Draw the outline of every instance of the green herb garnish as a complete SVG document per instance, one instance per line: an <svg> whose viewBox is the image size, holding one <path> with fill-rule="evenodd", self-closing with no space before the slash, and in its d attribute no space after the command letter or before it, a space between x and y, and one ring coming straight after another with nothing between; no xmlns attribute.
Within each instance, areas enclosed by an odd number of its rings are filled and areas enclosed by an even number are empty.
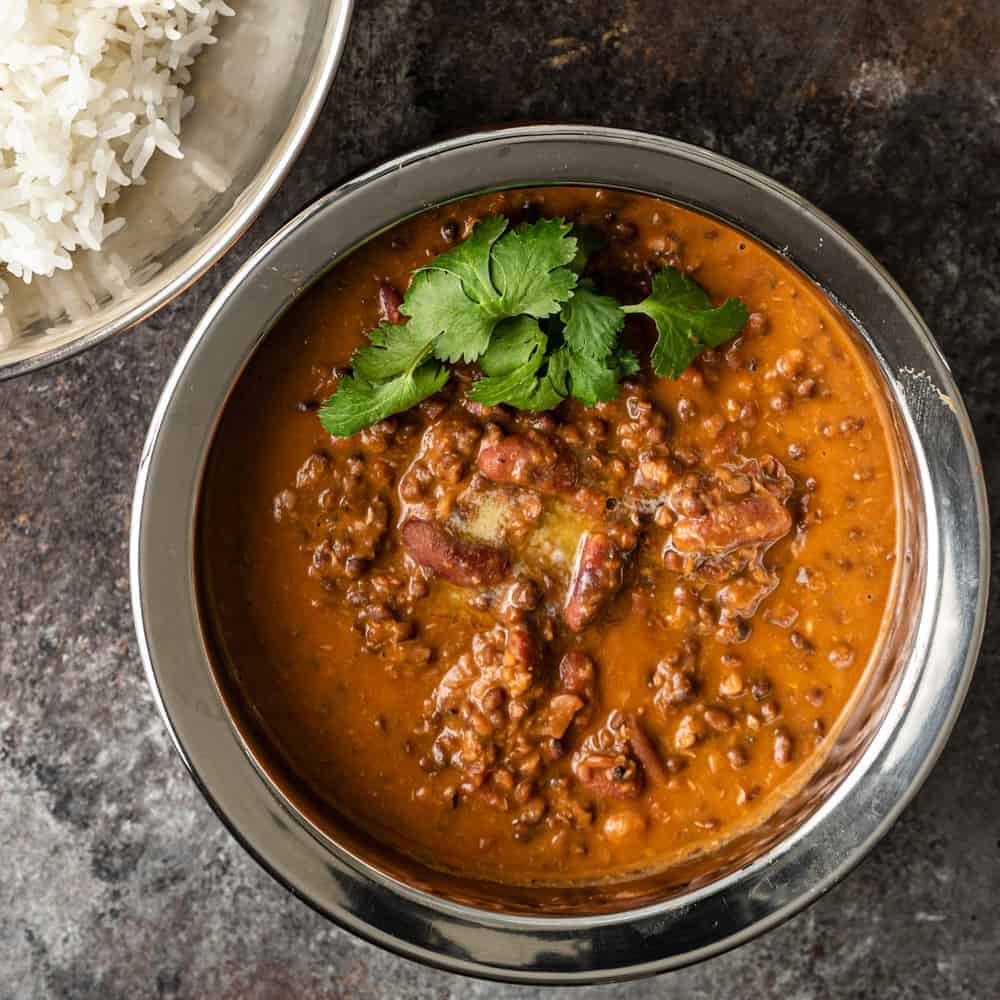
<svg viewBox="0 0 1000 1000"><path fill-rule="evenodd" d="M320 411L321 424L327 432L338 437L347 437L391 415L410 408L442 388L448 380L449 372L444 366L432 361L420 365L412 370L393 378L378 382L369 382L353 374L339 380L335 394L324 403Z"/></svg>
<svg viewBox="0 0 1000 1000"><path fill-rule="evenodd" d="M548 338L541 328L538 320L528 316L522 316L507 321L499 328L489 348L479 362L485 376L473 384L469 391L470 398L485 405L508 404L522 409L539 410L550 409L562 401L566 394L550 377L550 362L547 354Z"/></svg>
<svg viewBox="0 0 1000 1000"><path fill-rule="evenodd" d="M652 368L657 375L678 378L704 349L721 345L737 336L747 321L749 311L739 299L730 298L717 308L712 307L708 294L692 278L670 266L654 275L651 295L640 303L624 307L624 312L645 314L653 319L658 331L658 337L651 353Z"/></svg>
<svg viewBox="0 0 1000 1000"><path fill-rule="evenodd" d="M441 389L449 379L448 363L478 362L484 376L471 386L469 397L486 405L506 404L520 409L546 410L572 395L589 406L616 398L620 379L639 370L639 359L619 341L627 313L649 315L659 334L650 357L655 374L677 378L705 348L718 346L738 335L747 319L746 306L733 298L714 308L706 292L690 277L669 266L654 276L651 295L637 305L623 306L579 276L600 244L593 230L552 219L510 228L505 217L491 217L477 224L468 239L417 271L400 309L409 321L399 324L382 323L369 336L370 343L352 356L352 374L341 379L334 394L323 403L319 416L325 431L344 438L390 415L407 409Z"/></svg>

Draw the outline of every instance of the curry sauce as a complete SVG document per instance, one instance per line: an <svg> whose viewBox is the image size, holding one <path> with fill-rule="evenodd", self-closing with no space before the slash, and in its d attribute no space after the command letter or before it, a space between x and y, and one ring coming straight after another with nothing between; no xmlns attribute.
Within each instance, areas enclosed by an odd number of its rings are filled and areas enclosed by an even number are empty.
<svg viewBox="0 0 1000 1000"><path fill-rule="evenodd" d="M198 552L202 607L218 643L218 669L235 695L237 718L259 729L275 757L312 792L316 824L335 831L338 816L435 869L517 885L586 883L667 869L761 823L821 759L880 642L898 563L898 472L882 391L858 334L819 289L783 259L735 229L673 204L640 195L584 188L544 188L483 195L433 209L369 241L340 263L281 319L241 374L221 419L203 483ZM741 336L721 349L707 351L676 381L642 371L623 382L618 399L589 408L573 400L543 414L480 405L466 395L478 372L470 365L430 400L344 440L324 434L315 412L369 331L396 308L414 270L450 246L477 218L561 217L597 228L606 241L587 272L626 301L642 298L657 267L673 266L692 274L716 301L738 296L751 312ZM624 337L642 353L654 334L646 318L629 317Z"/></svg>

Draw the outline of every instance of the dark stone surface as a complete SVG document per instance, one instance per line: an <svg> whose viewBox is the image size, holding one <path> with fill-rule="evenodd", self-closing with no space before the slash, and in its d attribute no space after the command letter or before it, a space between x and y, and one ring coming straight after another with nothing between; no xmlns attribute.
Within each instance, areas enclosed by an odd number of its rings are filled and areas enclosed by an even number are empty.
<svg viewBox="0 0 1000 1000"><path fill-rule="evenodd" d="M361 1L345 62L309 148L257 226L211 275L151 321L69 363L0 388L0 998L100 998L527 997L535 992L466 981L391 957L332 927L272 882L232 841L184 774L145 689L128 604L126 531L138 452L154 403L186 336L226 277L265 236L317 194L377 160L454 131L504 121L575 120L646 129L700 143L749 163L795 188L852 230L894 274L925 315L955 369L977 428L995 509L1000 510L998 323L1000 319L1000 7L993 0L790 2L731 0L700 4L439 0ZM943 759L902 820L856 873L805 913L764 938L702 966L627 988L635 997L767 997L988 998L1000 995L1000 794L998 619L995 613L967 705ZM551 996L616 996L625 988L551 992Z"/></svg>

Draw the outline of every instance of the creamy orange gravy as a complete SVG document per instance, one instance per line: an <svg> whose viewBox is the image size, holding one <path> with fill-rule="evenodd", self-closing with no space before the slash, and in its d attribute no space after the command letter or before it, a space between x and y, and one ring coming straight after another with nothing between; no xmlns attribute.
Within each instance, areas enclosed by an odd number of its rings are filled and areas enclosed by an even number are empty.
<svg viewBox="0 0 1000 1000"><path fill-rule="evenodd" d="M220 669L238 691L239 710L258 725L277 756L329 811L316 822L336 829L336 813L347 814L373 837L440 869L489 880L521 884L590 882L667 868L762 821L816 762L864 673L886 619L897 559L897 471L878 384L857 335L816 287L779 257L733 228L661 200L614 191L550 188L479 196L429 211L364 244L311 290L269 335L240 378L223 414L203 485L199 555L203 607L220 645ZM390 438L387 528L365 573L425 580L427 591L404 616L410 647L430 649L428 662L416 663L366 642L358 610L344 599L351 584L317 569L317 553L337 517L331 479L355 453L365 457L367 476L386 441L331 441L311 407L335 388L335 374L379 320L379 287L405 289L412 271L448 247L441 227L497 213L518 217L527 203L532 211L595 225L609 236L597 275L623 299L642 283L645 265L674 261L691 272L716 301L735 295L758 317L735 345L700 360L678 381L640 375L638 388L666 420L670 463L708 471L771 455L791 478L792 530L762 553L762 564L777 583L751 615L736 622L745 635L719 629L719 588L667 567L659 554L675 528L642 523L639 543L625 558L626 584L579 634L570 634L559 614L567 576L540 561L541 544L572 553L581 531L595 530L593 515L575 515L560 499L542 495L543 514L527 537L505 543L519 572L542 578L543 605L517 620L538 642L533 712L540 713L559 689L559 662L569 650L590 656L596 674L582 708L536 775L497 765L476 789L463 769L434 763L432 742L439 733L442 678L482 632L513 627L498 618L497 586L485 597L414 567L398 538L411 505L399 492L432 418L413 426L410 444ZM596 794L581 756L599 731L632 752L614 713L640 725L665 769L657 779L638 762L639 793L625 799ZM606 437L570 445L583 482L590 482L589 455L615 456L625 403L605 407ZM676 669L691 678L690 696L674 704L657 693ZM556 435L595 416L575 402L560 407ZM642 354L648 354L652 330L639 320L626 333ZM452 503L474 473L474 455L439 503ZM525 431L524 417L514 414L501 428L509 436ZM461 411L461 389L453 387L443 419ZM693 662L676 654L686 640L698 647ZM500 726L517 697L504 690ZM276 498L291 496L294 509L276 514Z"/></svg>

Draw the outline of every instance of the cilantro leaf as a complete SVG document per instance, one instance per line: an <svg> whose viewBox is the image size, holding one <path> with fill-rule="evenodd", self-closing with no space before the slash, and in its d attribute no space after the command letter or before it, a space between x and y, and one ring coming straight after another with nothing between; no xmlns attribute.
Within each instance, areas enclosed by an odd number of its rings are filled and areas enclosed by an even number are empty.
<svg viewBox="0 0 1000 1000"><path fill-rule="evenodd" d="M488 377L504 376L537 359L536 368L540 364L548 343L547 337L536 319L524 315L506 321L499 327L492 343L480 360L480 367Z"/></svg>
<svg viewBox="0 0 1000 1000"><path fill-rule="evenodd" d="M406 410L441 389L450 377L448 369L434 361L428 361L393 378L377 382L370 382L356 375L346 376L340 380L333 395L324 402L319 412L320 423L329 434L339 437L347 437L393 414Z"/></svg>
<svg viewBox="0 0 1000 1000"><path fill-rule="evenodd" d="M422 268L421 272L435 271L448 273L461 283L467 296L475 302L484 305L494 299L497 294L491 274L490 254L494 244L507 228L508 220L502 216L493 216L476 223L469 237L452 249L441 254ZM403 309L410 316L409 310Z"/></svg>
<svg viewBox="0 0 1000 1000"><path fill-rule="evenodd" d="M534 411L541 411L553 408L561 402L564 397L550 380L547 374L540 375L525 368L520 368L504 376L488 377L480 380L469 390L469 397L487 406L506 404L519 409Z"/></svg>
<svg viewBox="0 0 1000 1000"><path fill-rule="evenodd" d="M433 352L439 359L453 363L460 361L475 361L486 349L499 318L489 313L468 297L460 280L450 273L427 271L418 271L404 300L402 310L412 317L407 325L414 327L417 337L433 346Z"/></svg>
<svg viewBox="0 0 1000 1000"><path fill-rule="evenodd" d="M592 283L586 281L579 284L572 298L564 305L560 315L563 344L552 355L550 362L550 378L560 390L579 399L589 406L617 397L620 374L619 355L622 351L618 339L624 325L625 315L617 301L596 291Z"/></svg>
<svg viewBox="0 0 1000 1000"><path fill-rule="evenodd" d="M613 356L616 368L620 377L625 377L636 374L642 369L639 360L634 352L619 345L616 349Z"/></svg>
<svg viewBox="0 0 1000 1000"><path fill-rule="evenodd" d="M599 294L591 282L582 282L577 288L572 298L564 304L561 312L565 342L574 354L597 360L606 358L611 352L624 325L625 315L619 303L609 296Z"/></svg>
<svg viewBox="0 0 1000 1000"><path fill-rule="evenodd" d="M411 370L425 358L430 350L431 344L424 332L419 326L411 323L395 325L384 322L369 334L370 344L355 351L351 360L354 375L364 381L372 382L388 378Z"/></svg>
<svg viewBox="0 0 1000 1000"><path fill-rule="evenodd" d="M589 406L616 398L618 391L618 371L613 367L608 367L607 362L574 353L568 347L562 346L550 357L550 379L557 386Z"/></svg>
<svg viewBox="0 0 1000 1000"><path fill-rule="evenodd" d="M536 410L548 409L558 404L562 397L548 377L546 369L546 352L548 341L537 320L531 317L521 316L500 324L489 348L479 362L485 375L471 387L468 394L470 398L485 405L509 404L521 409Z"/></svg>
<svg viewBox="0 0 1000 1000"><path fill-rule="evenodd" d="M644 314L652 318L658 330L658 337L651 354L653 369L657 375L678 378L704 349L721 345L739 334L748 319L748 312L741 300L730 298L718 307L713 309L708 293L689 276L669 266L654 276L651 295L638 304L623 307L626 314Z"/></svg>
<svg viewBox="0 0 1000 1000"><path fill-rule="evenodd" d="M485 352L498 322L524 313L541 318L555 313L572 293L577 275L565 266L575 258L578 241L569 235L571 227L560 220L545 220L507 232L507 219L493 216L476 224L470 236L458 246L436 258L417 272L400 310L421 330L420 337L433 345L435 356L447 362L474 361Z"/></svg>
<svg viewBox="0 0 1000 1000"><path fill-rule="evenodd" d="M420 329L427 341L434 341L435 356L450 363L475 360L485 351L500 316L494 305L499 297L491 276L491 251L497 240L507 228L507 219L499 215L478 222L467 239L451 250L440 255L417 272L401 308Z"/></svg>
<svg viewBox="0 0 1000 1000"><path fill-rule="evenodd" d="M558 312L561 304L570 298L578 277L568 266L576 257L578 240L570 234L572 227L561 219L543 219L531 224L521 224L497 241L492 252L494 281L501 297L498 306L507 317L525 314L541 319Z"/></svg>

